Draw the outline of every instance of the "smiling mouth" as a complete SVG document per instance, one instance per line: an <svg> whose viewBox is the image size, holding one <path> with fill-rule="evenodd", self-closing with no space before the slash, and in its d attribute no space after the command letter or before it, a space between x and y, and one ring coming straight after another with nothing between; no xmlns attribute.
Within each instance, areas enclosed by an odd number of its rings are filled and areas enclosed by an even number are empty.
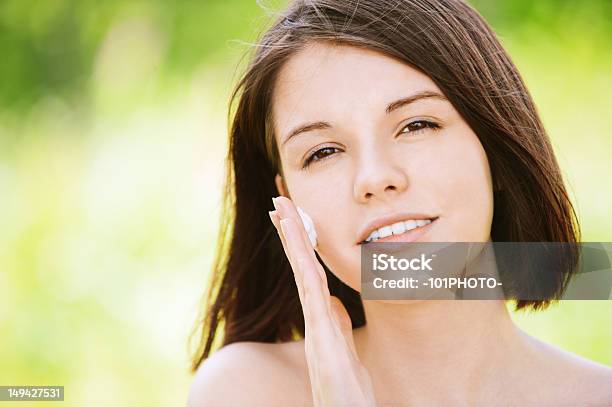
<svg viewBox="0 0 612 407"><path fill-rule="evenodd" d="M360 245L375 242L409 242L415 240L423 233L431 227L431 225L440 217L436 217L425 220L409 220L388 225L378 229L371 233L367 239L359 243Z"/></svg>

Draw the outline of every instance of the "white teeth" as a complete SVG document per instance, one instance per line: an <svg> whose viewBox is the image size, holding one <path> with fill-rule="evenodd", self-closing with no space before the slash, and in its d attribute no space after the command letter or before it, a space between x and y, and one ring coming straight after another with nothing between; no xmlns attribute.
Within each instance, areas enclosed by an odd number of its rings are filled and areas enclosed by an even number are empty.
<svg viewBox="0 0 612 407"><path fill-rule="evenodd" d="M411 230L417 227L418 225L417 221L413 220L409 220L404 222L406 231L407 230Z"/></svg>
<svg viewBox="0 0 612 407"><path fill-rule="evenodd" d="M376 241L377 240L388 236L401 234L418 227L424 226L432 222L428 219L420 219L418 220L409 220L401 222L397 222L391 225L382 227L374 231L370 235L366 240L366 242Z"/></svg>
<svg viewBox="0 0 612 407"><path fill-rule="evenodd" d="M406 227L404 224L404 222L398 222L391 225L392 231L395 235L403 233L406 231Z"/></svg>
<svg viewBox="0 0 612 407"><path fill-rule="evenodd" d="M392 235L393 233L391 226L385 226L383 227L378 229L379 233L379 238L383 238Z"/></svg>

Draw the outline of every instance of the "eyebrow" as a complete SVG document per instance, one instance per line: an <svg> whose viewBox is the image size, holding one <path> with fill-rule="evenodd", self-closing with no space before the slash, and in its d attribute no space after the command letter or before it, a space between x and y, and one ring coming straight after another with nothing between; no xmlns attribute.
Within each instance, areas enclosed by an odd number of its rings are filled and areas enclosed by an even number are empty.
<svg viewBox="0 0 612 407"><path fill-rule="evenodd" d="M402 107L423 99L436 99L444 101L448 101L446 97L440 93L433 91L421 91L407 97L402 98L390 103L385 109L385 113L388 114ZM289 134L281 144L282 145L286 144L290 139L298 135L309 131L327 129L332 127L332 125L324 121L315 122L299 125L289 132Z"/></svg>

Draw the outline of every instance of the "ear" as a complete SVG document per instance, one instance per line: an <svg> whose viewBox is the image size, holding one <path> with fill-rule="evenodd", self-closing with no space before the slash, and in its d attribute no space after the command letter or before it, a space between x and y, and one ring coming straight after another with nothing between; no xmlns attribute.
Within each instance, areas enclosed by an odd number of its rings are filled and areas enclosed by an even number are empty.
<svg viewBox="0 0 612 407"><path fill-rule="evenodd" d="M275 183L278 191L280 195L287 197L288 197L288 195L284 182L283 178L278 174L275 177Z"/></svg>

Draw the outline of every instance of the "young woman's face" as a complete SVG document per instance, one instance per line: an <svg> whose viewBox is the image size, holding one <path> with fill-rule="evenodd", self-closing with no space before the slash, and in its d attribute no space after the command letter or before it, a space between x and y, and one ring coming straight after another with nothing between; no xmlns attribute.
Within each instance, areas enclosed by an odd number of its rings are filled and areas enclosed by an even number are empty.
<svg viewBox="0 0 612 407"><path fill-rule="evenodd" d="M336 276L355 290L360 291L360 244L371 231L372 221L382 220L386 224L422 217L436 219L424 227L386 238L393 241L482 242L489 240L493 211L492 182L487 158L479 139L430 78L406 64L375 51L352 47L313 43L290 58L280 71L273 95L274 130L283 169L285 190L278 175L275 181L281 194L288 196L311 216L318 232L318 254ZM304 130L288 137L299 127Z"/></svg>

